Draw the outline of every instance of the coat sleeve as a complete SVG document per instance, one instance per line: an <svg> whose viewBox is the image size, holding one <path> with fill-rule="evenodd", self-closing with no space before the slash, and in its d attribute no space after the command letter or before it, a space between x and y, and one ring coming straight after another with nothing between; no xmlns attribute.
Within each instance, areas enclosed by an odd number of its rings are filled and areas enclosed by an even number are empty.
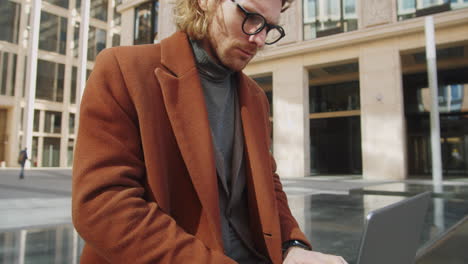
<svg viewBox="0 0 468 264"><path fill-rule="evenodd" d="M221 263L231 264L236 263L221 252L206 247L201 241L178 226L176 221L158 207L158 203L145 200L143 183L146 176L144 160L139 132L138 117L114 53L116 49L101 51L85 89L80 110L79 129L74 157L72 199L72 216L75 227L80 235L92 249L109 263Z"/></svg>
<svg viewBox="0 0 468 264"><path fill-rule="evenodd" d="M280 224L281 232L281 241L285 242L289 240L299 240L307 244L311 249L312 247L310 243L304 234L301 230L297 222L292 214L288 204L287 196L283 190L282 184L276 171L277 169L276 162L272 154L270 152L271 168L273 177L276 199L276 203L278 208ZM270 137L272 130L271 123L269 119L270 108L269 103L265 95L262 95L265 112L265 123L266 131L268 142L268 146L271 146L271 142Z"/></svg>

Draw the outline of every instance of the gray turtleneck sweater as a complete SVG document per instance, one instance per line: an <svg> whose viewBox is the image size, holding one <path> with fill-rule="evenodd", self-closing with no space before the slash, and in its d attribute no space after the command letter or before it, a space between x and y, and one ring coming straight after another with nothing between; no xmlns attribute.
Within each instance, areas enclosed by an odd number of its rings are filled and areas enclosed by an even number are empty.
<svg viewBox="0 0 468 264"><path fill-rule="evenodd" d="M235 121L237 98L235 76L234 72L212 61L210 57L202 47L199 42L190 40L193 49L206 103L208 115L215 151L217 167L219 177L224 177L228 190L232 190L231 189L233 174L233 153L235 137ZM248 221L247 202L245 194L245 185L239 185L240 177L246 176L241 172L237 179L234 187L242 189L243 196L234 204L229 203L232 193L229 191L224 193L221 182L219 186L222 237L224 246L225 254L236 261L241 264L252 264L267 263L269 262L254 249L252 238L249 230ZM235 212L229 213L231 207L235 207Z"/></svg>
<svg viewBox="0 0 468 264"><path fill-rule="evenodd" d="M198 73L199 72L207 108L209 121L215 147L221 154L224 160L224 173L229 189L231 185L232 171L232 154L234 134L234 125L236 96L236 92L234 80L234 72L229 69L217 64L211 60L209 56L204 49L200 46L199 42L191 41L192 46L197 64Z"/></svg>

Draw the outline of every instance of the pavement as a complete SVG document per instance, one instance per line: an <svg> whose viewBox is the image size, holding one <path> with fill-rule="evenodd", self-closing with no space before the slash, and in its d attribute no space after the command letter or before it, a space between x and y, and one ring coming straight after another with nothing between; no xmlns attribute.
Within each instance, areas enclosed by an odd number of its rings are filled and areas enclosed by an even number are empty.
<svg viewBox="0 0 468 264"><path fill-rule="evenodd" d="M31 263L76 263L84 241L78 239L71 223L71 169L28 169L25 174L26 178L22 180L18 179L19 169L0 169L0 263L27 263L28 257L34 259ZM432 182L426 179L411 179L403 181L374 181L364 180L358 175L349 176L335 175L282 179L283 187L288 197L291 210L308 238L312 241L316 250L344 256L350 264L355 263L364 220L367 213L371 210L377 209L420 192L433 189ZM445 180L443 192L435 195L444 201L442 209L437 211L434 202L426 219L422 241L418 253L418 264L450 263L455 264L468 263L468 253L460 249L459 244L468 240L468 178ZM55 251L43 246L55 244Z"/></svg>

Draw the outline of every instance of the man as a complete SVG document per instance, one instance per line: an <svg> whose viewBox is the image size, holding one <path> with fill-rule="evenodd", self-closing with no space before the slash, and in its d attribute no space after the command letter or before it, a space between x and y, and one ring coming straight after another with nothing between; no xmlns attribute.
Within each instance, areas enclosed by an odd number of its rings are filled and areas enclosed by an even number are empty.
<svg viewBox="0 0 468 264"><path fill-rule="evenodd" d="M24 148L24 149L20 151L18 158L18 163L20 164L21 168L20 172L19 177L20 180L24 179L24 170L27 159L28 161L27 148Z"/></svg>
<svg viewBox="0 0 468 264"><path fill-rule="evenodd" d="M276 165L269 152L270 141L269 136L268 103L262 90L241 71L265 43L273 44L284 36L284 30L278 25L280 13L289 3L285 0L177 0L175 10L179 32L155 45L111 48L100 53L90 77L82 101L80 123L73 172L73 219L76 228L86 242L81 258L81 263L243 263L282 263L341 264L346 262L340 257L314 252L291 213L276 170Z"/></svg>

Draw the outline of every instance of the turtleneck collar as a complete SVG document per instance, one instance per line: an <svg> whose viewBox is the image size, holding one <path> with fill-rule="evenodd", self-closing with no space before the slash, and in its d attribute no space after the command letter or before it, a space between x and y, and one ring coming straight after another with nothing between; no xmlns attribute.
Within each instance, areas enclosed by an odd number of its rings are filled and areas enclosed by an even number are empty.
<svg viewBox="0 0 468 264"><path fill-rule="evenodd" d="M199 72L203 77L210 80L210 81L219 82L223 81L230 77L233 71L227 68L222 65L215 63L210 57L203 47L202 47L200 42L195 40L190 39L190 42L195 55L196 65Z"/></svg>

